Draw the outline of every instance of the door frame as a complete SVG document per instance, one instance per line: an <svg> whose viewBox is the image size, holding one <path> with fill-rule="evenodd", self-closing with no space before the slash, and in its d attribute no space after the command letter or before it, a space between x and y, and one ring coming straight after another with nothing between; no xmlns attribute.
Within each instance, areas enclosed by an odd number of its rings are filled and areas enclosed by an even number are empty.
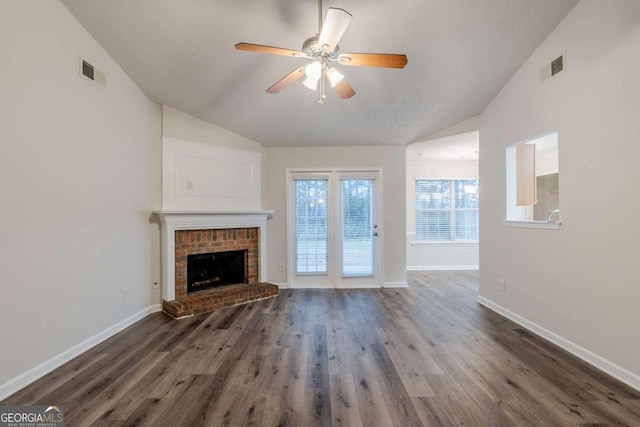
<svg viewBox="0 0 640 427"><path fill-rule="evenodd" d="M384 245L384 224L382 220L383 208L382 167L327 167L325 168L286 168L286 241L287 263L287 280L289 288L320 288L324 289L345 288L381 288L383 275L382 252ZM340 174L356 173L368 173L376 175L378 181L374 186L375 191L374 200L374 219L377 219L378 231L377 242L374 246L374 276L365 279L356 277L346 279L342 278L340 270L341 254L338 228L340 224L339 218L335 218L339 211L341 191ZM297 281L295 270L295 197L293 184L295 175L310 176L329 176L328 191L329 202L336 205L329 208L327 213L329 246L328 267L328 275L309 275L308 277L325 277L325 286L318 286L311 280Z"/></svg>

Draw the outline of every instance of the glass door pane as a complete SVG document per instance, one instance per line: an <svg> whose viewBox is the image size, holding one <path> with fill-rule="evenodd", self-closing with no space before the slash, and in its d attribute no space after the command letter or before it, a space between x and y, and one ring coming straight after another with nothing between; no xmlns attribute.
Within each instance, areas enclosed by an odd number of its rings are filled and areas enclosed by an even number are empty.
<svg viewBox="0 0 640 427"><path fill-rule="evenodd" d="M361 277L374 275L374 218L374 196L373 179L341 179L341 186L342 203L341 214L342 277Z"/></svg>
<svg viewBox="0 0 640 427"><path fill-rule="evenodd" d="M295 180L295 271L297 275L314 274L328 274L328 233L327 196L328 180L324 179L317 180Z"/></svg>

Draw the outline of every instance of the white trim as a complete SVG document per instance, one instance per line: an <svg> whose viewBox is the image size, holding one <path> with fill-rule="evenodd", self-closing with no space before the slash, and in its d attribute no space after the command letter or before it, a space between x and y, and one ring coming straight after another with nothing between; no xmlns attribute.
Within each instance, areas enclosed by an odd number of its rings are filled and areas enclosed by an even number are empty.
<svg viewBox="0 0 640 427"><path fill-rule="evenodd" d="M11 395L39 379L64 364L142 319L152 313L159 312L163 309L160 304L156 304L147 307L106 329L38 365L0 385L0 401L5 399Z"/></svg>
<svg viewBox="0 0 640 427"><path fill-rule="evenodd" d="M159 217L161 223L162 279L162 298L167 301L175 301L175 231L182 230L239 228L259 227L259 281L267 282L267 239L266 222L268 217L272 215L275 211L187 211L163 210L152 212Z"/></svg>
<svg viewBox="0 0 640 427"><path fill-rule="evenodd" d="M269 282L275 284L280 289L289 289L289 287L288 283L277 283Z"/></svg>
<svg viewBox="0 0 640 427"><path fill-rule="evenodd" d="M479 241L460 240L452 241L421 241L415 240L416 232L406 232L406 236L407 240L411 240L411 238L415 238L410 243L411 246L451 246L458 247L467 246L474 247L479 246Z"/></svg>
<svg viewBox="0 0 640 427"><path fill-rule="evenodd" d="M400 282L384 282L382 287L385 288L404 288L408 287L408 282L404 281Z"/></svg>
<svg viewBox="0 0 640 427"><path fill-rule="evenodd" d="M469 270L479 270L479 265L443 265L441 266L407 266L407 271L448 271Z"/></svg>
<svg viewBox="0 0 640 427"><path fill-rule="evenodd" d="M592 352L525 318L479 295L477 302L491 310L509 319L537 335L545 339L562 348L575 356L633 388L640 391L640 375L634 373Z"/></svg>
<svg viewBox="0 0 640 427"><path fill-rule="evenodd" d="M314 283L299 283L295 285L290 287L290 289L323 289L327 290L334 289L379 289L382 287L376 284L370 283L362 283L350 284L347 286L341 286L339 285L327 287L328 286L319 286ZM387 282L385 285L384 287L408 287L407 282ZM388 284L390 286L385 286Z"/></svg>
<svg viewBox="0 0 640 427"><path fill-rule="evenodd" d="M336 284L335 289L380 289L382 285L375 283L369 282L363 281L365 282L359 282L354 283L352 282L344 284L344 281L342 285L341 283Z"/></svg>
<svg viewBox="0 0 640 427"><path fill-rule="evenodd" d="M509 220L505 220L504 223L506 227L518 228L541 229L555 230L559 230L561 223L559 222L535 221L523 221Z"/></svg>
<svg viewBox="0 0 640 427"><path fill-rule="evenodd" d="M188 215L252 215L256 214L271 215L276 211L270 210L222 210L218 211L202 210L162 210L160 211L155 211L152 213L160 216L165 215L165 216Z"/></svg>
<svg viewBox="0 0 640 427"><path fill-rule="evenodd" d="M286 168L286 204L287 222L286 233L288 266L295 266L295 188L293 184L296 179L327 179L328 202L335 204L334 208L329 208L327 214L328 227L330 231L328 237L328 248L329 252L327 272L318 274L316 277L324 282L319 286L317 279L310 283L305 283L304 275L297 275L294 268L287 269L287 279L291 289L304 288L325 288L329 289L338 288L380 288L383 275L382 251L384 246L384 224L382 219L383 203L383 190L382 186L383 170L379 167L328 167L326 168ZM374 201L374 219L378 227L378 239L374 239L375 253L374 267L376 271L373 278L368 278L362 281L348 280L349 284L345 285L345 281L339 274L338 267L341 263L341 256L340 243L337 238L340 227L340 217L338 213L340 205L340 184L342 177L353 178L373 179L375 192ZM371 279L377 283L371 285Z"/></svg>
<svg viewBox="0 0 640 427"><path fill-rule="evenodd" d="M479 246L479 241L414 241L409 244L415 247L465 247L463 246L470 247L475 247Z"/></svg>
<svg viewBox="0 0 640 427"><path fill-rule="evenodd" d="M318 284L310 283L299 283L294 285L293 285L289 288L292 289L333 289L333 287L321 286L316 285Z"/></svg>

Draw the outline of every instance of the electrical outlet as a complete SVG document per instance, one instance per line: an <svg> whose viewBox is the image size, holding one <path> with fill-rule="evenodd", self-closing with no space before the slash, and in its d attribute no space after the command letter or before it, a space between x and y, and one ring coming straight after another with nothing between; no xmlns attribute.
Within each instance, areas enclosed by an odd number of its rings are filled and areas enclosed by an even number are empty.
<svg viewBox="0 0 640 427"><path fill-rule="evenodd" d="M122 301L126 301L128 298L128 292L127 288L123 288L122 291Z"/></svg>
<svg viewBox="0 0 640 427"><path fill-rule="evenodd" d="M506 284L504 279L500 279L499 284L500 290L502 291L506 291Z"/></svg>
<svg viewBox="0 0 640 427"><path fill-rule="evenodd" d="M279 266L279 270L281 271L285 271L285 263L280 263Z"/></svg>
<svg viewBox="0 0 640 427"><path fill-rule="evenodd" d="M193 181L189 180L187 181L186 182L186 191L191 192L189 191L193 191Z"/></svg>

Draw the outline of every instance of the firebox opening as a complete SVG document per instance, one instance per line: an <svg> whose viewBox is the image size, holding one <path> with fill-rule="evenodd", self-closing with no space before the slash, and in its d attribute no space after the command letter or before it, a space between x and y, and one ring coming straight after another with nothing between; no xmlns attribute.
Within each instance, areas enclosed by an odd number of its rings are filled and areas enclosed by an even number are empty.
<svg viewBox="0 0 640 427"><path fill-rule="evenodd" d="M234 251L221 252L192 255L188 255L187 260L187 293L195 292L213 288L217 288L229 285L243 283L247 283L246 270L247 249Z"/></svg>

